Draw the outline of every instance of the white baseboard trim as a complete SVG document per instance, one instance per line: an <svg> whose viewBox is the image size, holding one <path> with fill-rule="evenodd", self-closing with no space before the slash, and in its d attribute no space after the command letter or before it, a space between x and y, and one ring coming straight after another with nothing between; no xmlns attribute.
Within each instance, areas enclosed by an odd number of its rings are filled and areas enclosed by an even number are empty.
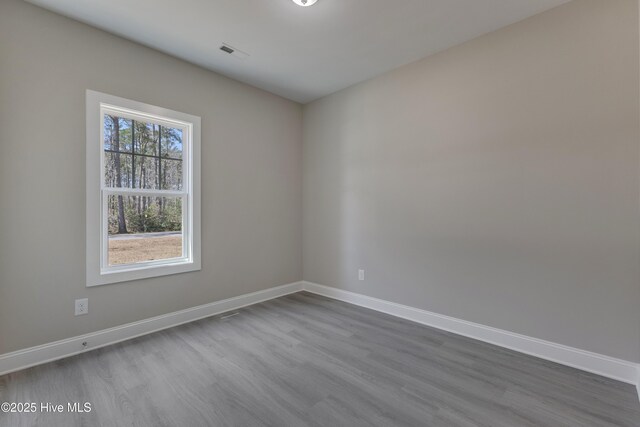
<svg viewBox="0 0 640 427"><path fill-rule="evenodd" d="M190 322L304 290L310 292L371 309L433 327L503 347L624 382L636 385L640 400L640 364L635 363L526 336L383 300L310 282L297 282L275 287L131 323L26 349L0 355L0 375L2 375L71 356ZM82 342L87 342L87 346L83 348Z"/></svg>
<svg viewBox="0 0 640 427"><path fill-rule="evenodd" d="M310 292L389 314L398 317L509 349L617 380L637 386L640 396L640 364L635 363L523 335L411 307L339 289L305 281L303 285L303 289Z"/></svg>
<svg viewBox="0 0 640 427"><path fill-rule="evenodd" d="M297 292L302 291L302 282L297 282L210 303L107 329L38 346L0 355L0 375L2 375L74 355L179 325L244 307ZM82 342L87 342L87 346L83 347Z"/></svg>

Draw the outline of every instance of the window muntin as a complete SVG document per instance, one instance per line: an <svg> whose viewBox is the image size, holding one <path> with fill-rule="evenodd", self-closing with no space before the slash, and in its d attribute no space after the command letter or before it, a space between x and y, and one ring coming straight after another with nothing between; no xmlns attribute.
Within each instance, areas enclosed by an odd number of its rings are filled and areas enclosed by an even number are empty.
<svg viewBox="0 0 640 427"><path fill-rule="evenodd" d="M120 117L107 111L103 116L104 154L104 186L112 188L130 188L176 190L182 190L183 176L183 129L175 126L170 127L159 124L144 122L140 120L130 119Z"/></svg>

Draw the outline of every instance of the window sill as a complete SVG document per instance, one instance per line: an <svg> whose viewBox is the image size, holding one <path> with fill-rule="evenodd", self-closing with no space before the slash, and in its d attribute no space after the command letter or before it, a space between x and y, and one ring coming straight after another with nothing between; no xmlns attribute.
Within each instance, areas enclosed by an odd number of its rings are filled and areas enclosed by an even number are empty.
<svg viewBox="0 0 640 427"><path fill-rule="evenodd" d="M176 262L152 265L132 266L130 268L105 271L96 276L87 275L88 279L86 287L91 287L143 279L196 271L201 270L200 262L179 260Z"/></svg>

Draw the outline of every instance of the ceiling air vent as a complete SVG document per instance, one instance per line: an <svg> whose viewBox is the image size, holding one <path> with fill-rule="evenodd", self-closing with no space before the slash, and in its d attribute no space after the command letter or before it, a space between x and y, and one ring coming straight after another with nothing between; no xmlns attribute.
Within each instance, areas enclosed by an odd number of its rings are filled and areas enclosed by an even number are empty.
<svg viewBox="0 0 640 427"><path fill-rule="evenodd" d="M219 49L224 52L238 59L243 60L244 60L250 56L246 53L231 46L226 43L223 43L220 47Z"/></svg>

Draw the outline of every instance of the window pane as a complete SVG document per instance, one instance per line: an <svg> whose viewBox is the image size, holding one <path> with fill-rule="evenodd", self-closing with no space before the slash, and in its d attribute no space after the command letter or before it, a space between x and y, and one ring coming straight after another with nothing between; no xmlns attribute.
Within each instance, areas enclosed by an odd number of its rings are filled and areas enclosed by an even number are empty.
<svg viewBox="0 0 640 427"><path fill-rule="evenodd" d="M182 198L176 197L158 197L115 195L110 195L107 200L108 224L108 266L139 263L149 261L183 257L182 212Z"/></svg>
<svg viewBox="0 0 640 427"><path fill-rule="evenodd" d="M160 126L154 124L137 121L134 121L135 126L134 130L135 154L142 154L154 156L159 156L158 147L158 138L160 134Z"/></svg>
<svg viewBox="0 0 640 427"><path fill-rule="evenodd" d="M124 152L131 152L131 120L125 119L112 115L104 114L104 127L103 131L104 143L104 149L108 150Z"/></svg>
<svg viewBox="0 0 640 427"><path fill-rule="evenodd" d="M182 165L182 161L176 160L161 159L161 167L160 176L161 182L161 189L166 190L175 190L180 191L183 189L182 180L183 176Z"/></svg>
<svg viewBox="0 0 640 427"><path fill-rule="evenodd" d="M105 170L105 186L113 188L131 188L132 172L132 154L114 153L106 151L104 159L105 165L104 172Z"/></svg>
<svg viewBox="0 0 640 427"><path fill-rule="evenodd" d="M154 157L150 157L135 155L135 177L134 188L145 189L158 189L158 171L159 159Z"/></svg>
<svg viewBox="0 0 640 427"><path fill-rule="evenodd" d="M183 133L181 129L163 127L161 142L161 155L165 158L182 159L183 151Z"/></svg>

